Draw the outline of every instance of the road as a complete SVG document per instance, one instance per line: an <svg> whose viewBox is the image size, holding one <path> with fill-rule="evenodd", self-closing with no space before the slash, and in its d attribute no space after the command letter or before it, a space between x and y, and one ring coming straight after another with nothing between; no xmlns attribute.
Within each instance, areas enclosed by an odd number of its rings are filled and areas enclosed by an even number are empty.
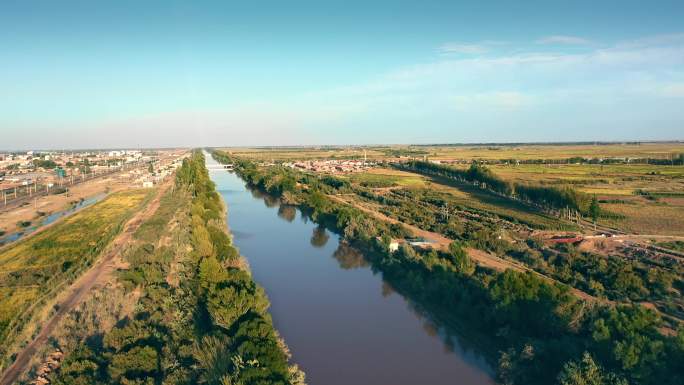
<svg viewBox="0 0 684 385"><path fill-rule="evenodd" d="M66 314L77 306L88 292L109 273L115 269L115 258L120 255L125 246L130 242L134 233L144 221L154 214L159 206L161 198L165 190L169 188L170 184L166 183L159 188L155 197L149 202L145 208L137 213L125 224L122 232L111 242L103 256L86 272L70 286L68 296L59 305L58 309L48 320L37 336L26 346L20 351L12 365L5 371L0 379L0 385L12 385L28 367L34 354L45 344L52 333Z"/></svg>

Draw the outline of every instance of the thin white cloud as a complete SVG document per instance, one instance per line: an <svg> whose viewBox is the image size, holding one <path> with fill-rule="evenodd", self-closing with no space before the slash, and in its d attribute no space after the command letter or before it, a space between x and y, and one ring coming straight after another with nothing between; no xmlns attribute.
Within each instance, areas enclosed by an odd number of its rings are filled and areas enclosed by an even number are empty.
<svg viewBox="0 0 684 385"><path fill-rule="evenodd" d="M485 40L471 43L455 42L447 42L438 48L439 52L443 54L457 54L474 55L483 54L489 52L493 46L500 46L506 44L505 42L496 40Z"/></svg>
<svg viewBox="0 0 684 385"><path fill-rule="evenodd" d="M476 93L472 94L458 95L454 97L456 108L460 110L466 110L475 107L492 107L510 110L514 110L533 105L535 101L533 96L517 91L491 91L493 92Z"/></svg>
<svg viewBox="0 0 684 385"><path fill-rule="evenodd" d="M489 48L484 45L480 44L473 44L451 43L446 43L439 47L439 51L442 53L449 54L453 53L473 55L471 54L482 54L488 52Z"/></svg>
<svg viewBox="0 0 684 385"><path fill-rule="evenodd" d="M616 45L617 48L626 49L631 49L645 47L653 47L675 45L684 45L684 33L673 33L671 34L666 34L643 37L627 41L622 41Z"/></svg>
<svg viewBox="0 0 684 385"><path fill-rule="evenodd" d="M553 35L551 36L547 36L537 40L537 44L549 44L572 45L584 45L591 44L591 41L580 37L564 35Z"/></svg>
<svg viewBox="0 0 684 385"><path fill-rule="evenodd" d="M664 86L660 89L660 94L663 96L673 98L684 98L684 81L679 83L671 83Z"/></svg>

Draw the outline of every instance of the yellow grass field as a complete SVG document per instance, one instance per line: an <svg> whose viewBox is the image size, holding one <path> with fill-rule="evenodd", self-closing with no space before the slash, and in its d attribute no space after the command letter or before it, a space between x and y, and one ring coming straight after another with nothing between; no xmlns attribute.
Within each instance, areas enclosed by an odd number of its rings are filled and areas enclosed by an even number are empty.
<svg viewBox="0 0 684 385"><path fill-rule="evenodd" d="M641 144L561 145L522 145L518 146L510 145L482 146L454 146L416 147L430 153L429 158L434 159L473 159L478 160L497 159L517 159L521 160L534 159L563 159L573 157L595 158L599 157L608 158L612 157L651 158L667 159L670 155L684 153L684 143L645 143Z"/></svg>
<svg viewBox="0 0 684 385"><path fill-rule="evenodd" d="M146 190L131 190L114 194L100 202L73 215L33 236L6 247L0 251L0 340L4 339L12 324L31 305L41 300L55 288L74 276L86 266L91 264L95 258L121 229L126 220L149 198L150 192Z"/></svg>
<svg viewBox="0 0 684 385"><path fill-rule="evenodd" d="M386 168L377 168L375 169L371 169L366 172L350 174L349 178L351 182L355 183L371 185L375 184L380 187L390 187L394 186L407 187L425 187L427 179L417 174Z"/></svg>

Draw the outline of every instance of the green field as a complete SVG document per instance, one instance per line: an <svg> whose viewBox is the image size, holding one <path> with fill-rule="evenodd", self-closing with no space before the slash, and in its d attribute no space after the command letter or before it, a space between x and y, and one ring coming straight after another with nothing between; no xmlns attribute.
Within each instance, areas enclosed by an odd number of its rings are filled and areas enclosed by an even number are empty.
<svg viewBox="0 0 684 385"><path fill-rule="evenodd" d="M427 186L427 179L419 175L412 173L385 168L377 168L361 173L357 173L349 175L349 178L352 183L356 183L365 187L374 187L378 188L389 187L423 187Z"/></svg>

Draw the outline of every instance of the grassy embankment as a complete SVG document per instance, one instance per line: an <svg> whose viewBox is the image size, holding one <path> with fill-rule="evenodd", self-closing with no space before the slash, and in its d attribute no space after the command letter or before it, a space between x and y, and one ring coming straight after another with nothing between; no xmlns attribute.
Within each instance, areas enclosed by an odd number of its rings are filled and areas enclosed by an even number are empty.
<svg viewBox="0 0 684 385"><path fill-rule="evenodd" d="M3 348L7 348L30 319L33 311L37 309L89 266L121 230L123 225L144 202L150 196L148 191L137 190L115 194L100 202L31 237L8 246L0 251L0 338L3 342Z"/></svg>

